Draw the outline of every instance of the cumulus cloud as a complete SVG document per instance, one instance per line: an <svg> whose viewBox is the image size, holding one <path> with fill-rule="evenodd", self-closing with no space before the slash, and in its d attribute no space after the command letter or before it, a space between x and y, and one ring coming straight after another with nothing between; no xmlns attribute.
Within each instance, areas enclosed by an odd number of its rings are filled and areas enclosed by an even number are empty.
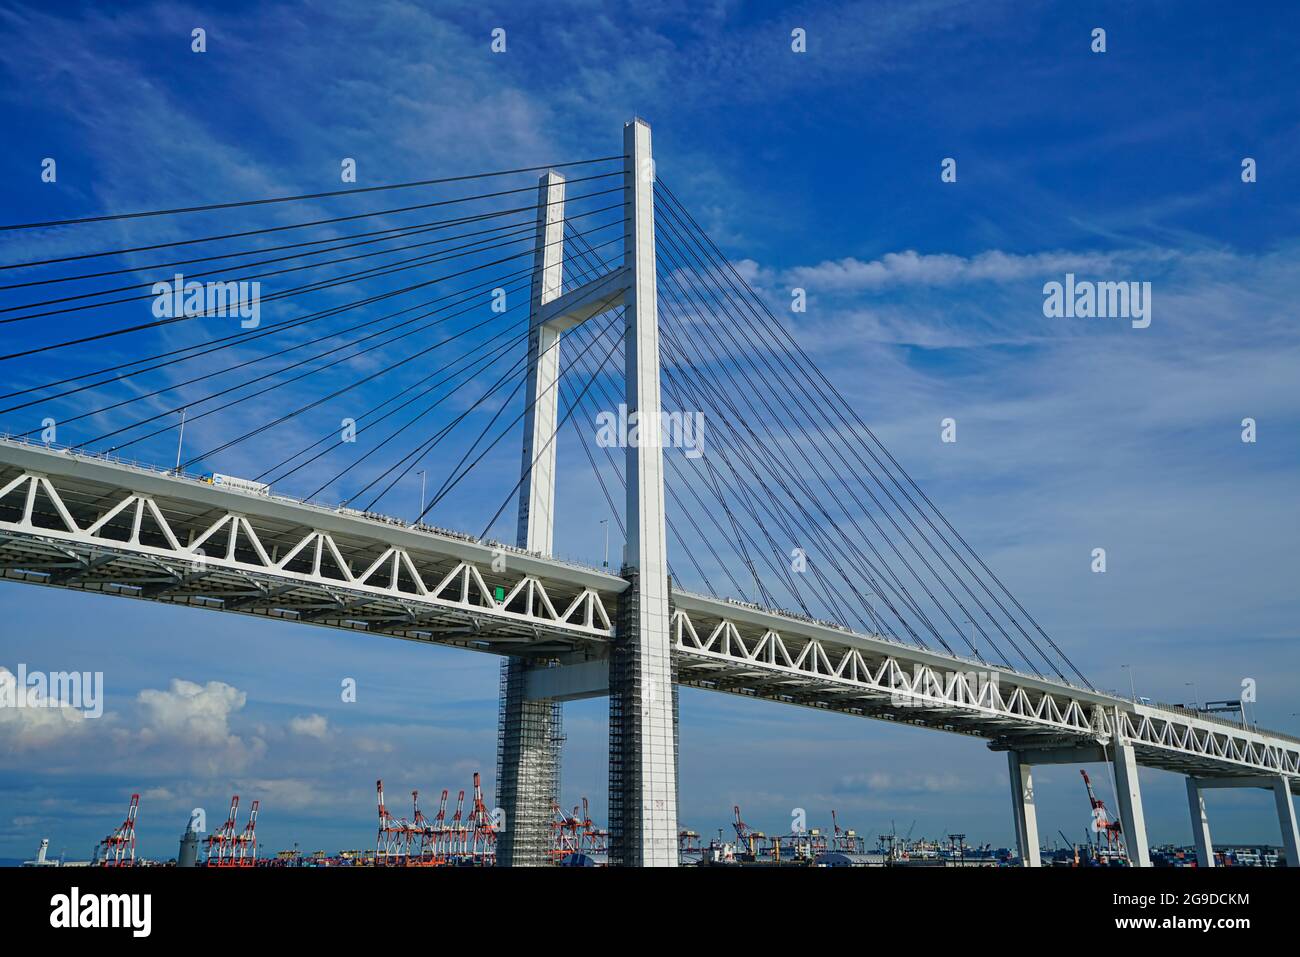
<svg viewBox="0 0 1300 957"><path fill-rule="evenodd" d="M84 733L87 727L87 716L81 711L58 702L51 702L37 689L19 689L16 675L0 665L0 700L6 703L0 707L0 753L21 753L44 748ZM22 691L26 691L25 704L22 708L15 705Z"/></svg>
<svg viewBox="0 0 1300 957"><path fill-rule="evenodd" d="M142 727L136 738L139 744L173 751L178 749L196 766L215 772L220 769L242 768L265 754L265 742L258 737L242 738L230 730L230 716L243 708L247 699L246 693L223 682L211 681L203 685L176 677L167 690L145 689L136 697L142 711Z"/></svg>
<svg viewBox="0 0 1300 957"><path fill-rule="evenodd" d="M302 736L311 737L323 740L329 733L328 721L324 716L317 714L306 716L296 716L290 722L290 729L293 734Z"/></svg>
<svg viewBox="0 0 1300 957"><path fill-rule="evenodd" d="M156 734L187 737L199 742L221 741L229 736L229 718L231 713L240 710L246 702L246 694L225 683L213 681L203 686L183 679L172 679L169 690L145 689L139 693L138 700L144 708L148 722L148 730Z"/></svg>

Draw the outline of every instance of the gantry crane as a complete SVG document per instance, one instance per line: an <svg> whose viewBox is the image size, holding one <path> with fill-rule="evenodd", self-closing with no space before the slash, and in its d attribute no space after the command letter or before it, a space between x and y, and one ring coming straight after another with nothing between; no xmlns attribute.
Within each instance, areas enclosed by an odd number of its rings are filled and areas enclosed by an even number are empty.
<svg viewBox="0 0 1300 957"><path fill-rule="evenodd" d="M487 866L495 864L497 836L495 826L490 813L486 807L481 786L480 774L476 771L473 776L473 806L470 818L470 830L472 835L471 858L475 864Z"/></svg>
<svg viewBox="0 0 1300 957"><path fill-rule="evenodd" d="M832 808L833 836L832 842L834 850L844 853L862 853L864 841L859 837L854 829L842 829L839 824L836 811Z"/></svg>
<svg viewBox="0 0 1300 957"><path fill-rule="evenodd" d="M739 844L749 856L750 860L757 860L761 851L761 844L766 841L765 833L753 829L742 820L739 805L734 805L733 809L735 817L733 825Z"/></svg>
<svg viewBox="0 0 1300 957"><path fill-rule="evenodd" d="M377 800L378 826L375 857L377 865L403 865L407 856L410 825L403 819L399 820L394 818L386 807L382 778L377 783Z"/></svg>
<svg viewBox="0 0 1300 957"><path fill-rule="evenodd" d="M1088 774L1086 770L1080 769L1081 775L1084 781L1090 804L1092 816L1092 829L1105 843L1108 850L1123 852L1124 848L1122 836L1122 828L1120 822L1111 820L1103 801L1096 796Z"/></svg>
<svg viewBox="0 0 1300 957"><path fill-rule="evenodd" d="M226 867L235 865L235 853L237 818L239 803L239 796L234 794L226 822L216 831L205 840L206 856L206 867Z"/></svg>
<svg viewBox="0 0 1300 957"><path fill-rule="evenodd" d="M249 819L242 833L234 839L231 856L233 866L246 867L256 867L257 854L256 825L259 811L260 801L255 799L251 804Z"/></svg>
<svg viewBox="0 0 1300 957"><path fill-rule="evenodd" d="M134 866L136 845L135 825L139 807L140 794L132 794L126 820L106 837L96 849L96 856L104 867Z"/></svg>

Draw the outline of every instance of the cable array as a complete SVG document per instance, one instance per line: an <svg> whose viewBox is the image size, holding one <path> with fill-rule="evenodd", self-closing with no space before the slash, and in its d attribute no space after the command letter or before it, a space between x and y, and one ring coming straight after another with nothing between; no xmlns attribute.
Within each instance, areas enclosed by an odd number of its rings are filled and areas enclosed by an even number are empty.
<svg viewBox="0 0 1300 957"><path fill-rule="evenodd" d="M4 328L0 422L11 433L84 450L172 462L184 473L220 470L251 478L280 493L423 521L451 512L448 526L481 528L479 540L498 533L530 471L516 472L522 428L540 395L525 403L541 204L549 202L530 173L566 168L562 259L565 290L605 275L623 263L626 217L622 156L377 186L0 226L0 327ZM664 449L671 574L681 585L986 663L1088 684L1087 680L908 473L660 178L654 197L662 405L697 441ZM623 456L597 440L596 417L623 404L624 312L612 306L562 337L556 430L532 454L581 449L612 523L626 537ZM410 193L410 203L358 210L368 198L397 190ZM412 511L416 476L423 494Z"/></svg>

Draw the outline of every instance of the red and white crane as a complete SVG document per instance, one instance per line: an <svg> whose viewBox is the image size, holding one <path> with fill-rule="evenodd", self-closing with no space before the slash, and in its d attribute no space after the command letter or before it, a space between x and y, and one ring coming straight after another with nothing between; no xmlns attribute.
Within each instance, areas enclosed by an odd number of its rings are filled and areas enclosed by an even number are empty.
<svg viewBox="0 0 1300 957"><path fill-rule="evenodd" d="M378 824L375 861L377 865L402 865L406 859L409 835L409 824L404 819L398 820L391 815L386 806L382 779L376 781Z"/></svg>
<svg viewBox="0 0 1300 957"><path fill-rule="evenodd" d="M755 861L763 851L762 845L766 840L765 833L753 829L742 820L739 805L733 807L735 817L733 827L737 836L739 845Z"/></svg>
<svg viewBox="0 0 1300 957"><path fill-rule="evenodd" d="M234 794L227 819L217 831L205 839L206 857L206 865L210 867L220 867L235 866L235 857L237 837L236 831L239 796Z"/></svg>
<svg viewBox="0 0 1300 957"><path fill-rule="evenodd" d="M1120 822L1111 820L1103 801L1096 796L1088 774L1085 769L1080 770L1088 795L1092 814L1092 830L1099 836L1099 840L1104 841L1107 849L1114 851L1123 851L1122 829Z"/></svg>
<svg viewBox="0 0 1300 957"><path fill-rule="evenodd" d="M435 818L434 827L434 838L435 856L441 862L445 862L450 855L450 834L446 818L449 790L444 788L441 793L439 809Z"/></svg>
<svg viewBox="0 0 1300 957"><path fill-rule="evenodd" d="M419 790L412 790L413 816L411 823L411 835L408 841L408 863L414 866L430 866L437 863L436 844L436 834L433 823L425 817L418 803Z"/></svg>
<svg viewBox="0 0 1300 957"><path fill-rule="evenodd" d="M497 835L495 826L490 813L486 807L481 786L480 774L476 771L473 776L473 807L470 819L470 827L472 835L471 857L476 864L487 866L495 864Z"/></svg>
<svg viewBox="0 0 1300 957"><path fill-rule="evenodd" d="M134 866L136 845L135 825L139 807L140 794L132 794L127 816L124 822L111 833L101 842L102 854L100 858L101 866L108 867ZM96 854L99 856L99 847Z"/></svg>
<svg viewBox="0 0 1300 957"><path fill-rule="evenodd" d="M249 818L242 833L234 838L231 856L233 866L246 867L255 867L257 860L257 850L256 827L259 811L260 801L255 799L251 805Z"/></svg>
<svg viewBox="0 0 1300 957"><path fill-rule="evenodd" d="M459 792L455 811L449 829L449 859L456 861L462 860L466 856L468 843L465 827L462 820L465 792L462 788Z"/></svg>

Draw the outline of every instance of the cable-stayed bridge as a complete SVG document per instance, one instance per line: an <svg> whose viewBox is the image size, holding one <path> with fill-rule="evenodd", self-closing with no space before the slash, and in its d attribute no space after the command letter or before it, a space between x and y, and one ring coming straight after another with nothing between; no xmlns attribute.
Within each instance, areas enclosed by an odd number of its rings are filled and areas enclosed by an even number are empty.
<svg viewBox="0 0 1300 957"><path fill-rule="evenodd" d="M1155 706L1097 690L893 456L655 172L648 125L634 120L617 155L548 166L317 194L9 226L0 289L4 289L0 461L0 568L8 580L375 633L503 655L497 785L506 824L499 855L507 864L541 863L559 768L563 700L609 696L611 857L618 864L674 865L677 858L677 686L690 686L979 737L1007 755L1017 842L1026 864L1039 863L1032 765L1103 760L1113 764L1122 826L1135 864L1149 864L1137 765L1184 773L1200 862L1213 863L1202 788L1261 787L1273 790L1289 864L1300 862L1291 792L1300 789L1300 740L1178 707ZM557 496L584 476L589 514L613 520L616 560L599 569L555 556ZM400 190L423 201L358 212L350 203ZM419 480L420 513L404 516L399 501ZM461 524L481 512L479 533L436 526Z"/></svg>

